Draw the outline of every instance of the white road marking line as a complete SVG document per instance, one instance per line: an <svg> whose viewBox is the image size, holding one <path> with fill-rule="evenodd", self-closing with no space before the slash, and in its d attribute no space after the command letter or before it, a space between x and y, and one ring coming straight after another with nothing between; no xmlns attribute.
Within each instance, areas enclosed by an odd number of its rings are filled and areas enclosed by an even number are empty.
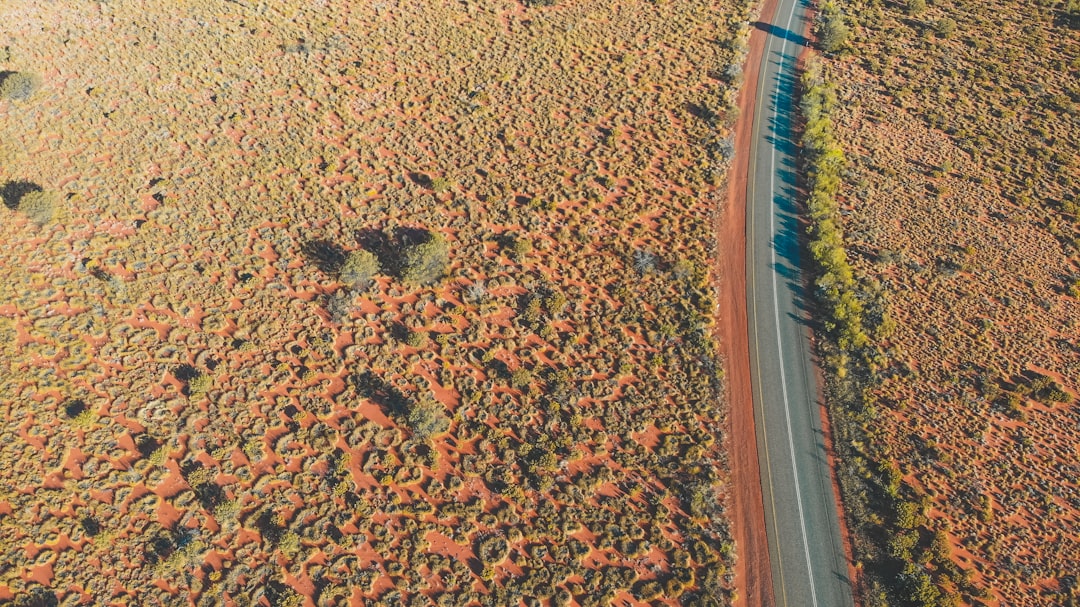
<svg viewBox="0 0 1080 607"><path fill-rule="evenodd" d="M775 205L771 199L769 204L770 230L773 239L773 245L770 249L773 270L771 274L773 292L774 314L776 326L780 376L790 454L792 459L792 468L795 481L795 490L802 538L811 593L811 602L814 607L818 605L806 529L804 509L799 484L799 475L794 446L790 414L790 405L787 391L780 326L777 281L776 277L777 259L776 254ZM770 198L775 198L775 188L776 144L774 143L771 150L770 161ZM773 105L774 124L779 121L779 105L780 85L778 84L774 92ZM791 24L794 18L798 2L793 5L784 31L790 32ZM785 61L782 50L776 79L781 79Z"/></svg>

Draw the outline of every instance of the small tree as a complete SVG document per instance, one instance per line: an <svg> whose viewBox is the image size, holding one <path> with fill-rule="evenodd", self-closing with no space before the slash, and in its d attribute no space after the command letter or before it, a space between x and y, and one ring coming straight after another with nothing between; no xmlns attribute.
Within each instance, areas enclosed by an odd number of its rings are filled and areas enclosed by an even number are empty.
<svg viewBox="0 0 1080 607"><path fill-rule="evenodd" d="M941 38L950 38L955 31L957 24L952 18L944 18L936 22L934 30Z"/></svg>
<svg viewBox="0 0 1080 607"><path fill-rule="evenodd" d="M905 8L907 14L914 16L922 14L927 8L926 0L907 0Z"/></svg>
<svg viewBox="0 0 1080 607"><path fill-rule="evenodd" d="M381 271L381 266L376 256L370 251L359 249L348 254L339 274L341 282L351 287L365 287L375 275Z"/></svg>
<svg viewBox="0 0 1080 607"><path fill-rule="evenodd" d="M850 35L850 30L844 15L836 4L832 2L822 4L820 27L822 48L827 52L834 53L843 49Z"/></svg>
<svg viewBox="0 0 1080 607"><path fill-rule="evenodd" d="M28 98L35 92L39 85L38 79L34 76L19 72L0 72L0 98L14 100L24 100Z"/></svg>
<svg viewBox="0 0 1080 607"><path fill-rule="evenodd" d="M412 246L406 252L403 260L401 278L407 282L420 285L434 283L443 277L449 264L449 245L444 236L437 233L431 233L426 241Z"/></svg>
<svg viewBox="0 0 1080 607"><path fill-rule="evenodd" d="M31 221L40 226L47 224L55 216L56 196L54 193L42 191L31 191L22 195L17 204L16 210L24 215Z"/></svg>

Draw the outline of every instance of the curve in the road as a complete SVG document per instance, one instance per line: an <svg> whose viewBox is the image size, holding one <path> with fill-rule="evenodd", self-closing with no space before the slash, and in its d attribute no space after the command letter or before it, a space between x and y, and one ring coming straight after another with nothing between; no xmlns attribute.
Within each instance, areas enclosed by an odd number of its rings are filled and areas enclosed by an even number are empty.
<svg viewBox="0 0 1080 607"><path fill-rule="evenodd" d="M841 607L853 604L828 460L821 432L820 406L802 308L803 286L800 275L794 168L794 148L791 129L796 63L804 45L791 27L806 31L808 6L801 0L780 0L768 33L758 85L751 136L750 165L747 186L747 299L754 398L763 494L776 600L782 606ZM787 228L777 231L778 214ZM761 129L767 113L771 129Z"/></svg>

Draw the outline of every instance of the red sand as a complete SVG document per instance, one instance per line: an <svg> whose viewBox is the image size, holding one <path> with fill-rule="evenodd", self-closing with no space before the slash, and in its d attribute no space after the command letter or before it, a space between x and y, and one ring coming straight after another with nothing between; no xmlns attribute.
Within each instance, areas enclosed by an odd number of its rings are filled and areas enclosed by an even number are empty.
<svg viewBox="0 0 1080 607"><path fill-rule="evenodd" d="M735 586L744 605L765 607L774 603L756 440L749 356L746 292L745 220L749 154L741 151L749 150L757 85L766 33L755 28L751 34L743 87L739 99L739 119L735 126L735 149L741 150L735 157L729 177L727 202L724 213L718 218L717 233L718 244L719 304L727 313L722 315L718 324L724 352L731 410L731 454L733 498L733 534L738 550L735 573ZM767 22L776 11L776 0L765 0L759 21Z"/></svg>

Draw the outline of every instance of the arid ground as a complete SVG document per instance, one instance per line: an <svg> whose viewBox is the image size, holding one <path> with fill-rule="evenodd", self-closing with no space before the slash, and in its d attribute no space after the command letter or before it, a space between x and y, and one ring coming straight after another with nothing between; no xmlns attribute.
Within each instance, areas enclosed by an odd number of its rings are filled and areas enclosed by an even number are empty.
<svg viewBox="0 0 1080 607"><path fill-rule="evenodd" d="M715 222L731 150L729 132L750 3L677 0L564 1L548 6L476 1L24 0L0 4L0 216L0 599L19 605L490 605L729 604L735 597L734 568L739 556L731 536L725 373L713 342ZM1025 404L1029 432L1049 432L1051 410ZM1053 270L1043 258L1024 257L1025 266ZM1031 364L1064 370L1058 358Z"/></svg>
<svg viewBox="0 0 1080 607"><path fill-rule="evenodd" d="M1080 34L1058 3L1011 0L993 3L940 0L936 2L841 2L853 22L849 49L829 62L828 78L837 85L836 130L848 159L842 204L849 255L873 294L867 312L885 310L891 319L881 330L880 348L861 413L863 442L853 446L860 455L841 462L841 478L868 479L861 501L844 505L865 523L862 551L879 570L870 573L922 604L1073 605L1080 595L1076 564L1080 559L1080 489L1077 464L1080 439L1080 227L1078 216L1080 125ZM892 494L895 512L874 511L886 494ZM877 590L865 598L877 605Z"/></svg>

